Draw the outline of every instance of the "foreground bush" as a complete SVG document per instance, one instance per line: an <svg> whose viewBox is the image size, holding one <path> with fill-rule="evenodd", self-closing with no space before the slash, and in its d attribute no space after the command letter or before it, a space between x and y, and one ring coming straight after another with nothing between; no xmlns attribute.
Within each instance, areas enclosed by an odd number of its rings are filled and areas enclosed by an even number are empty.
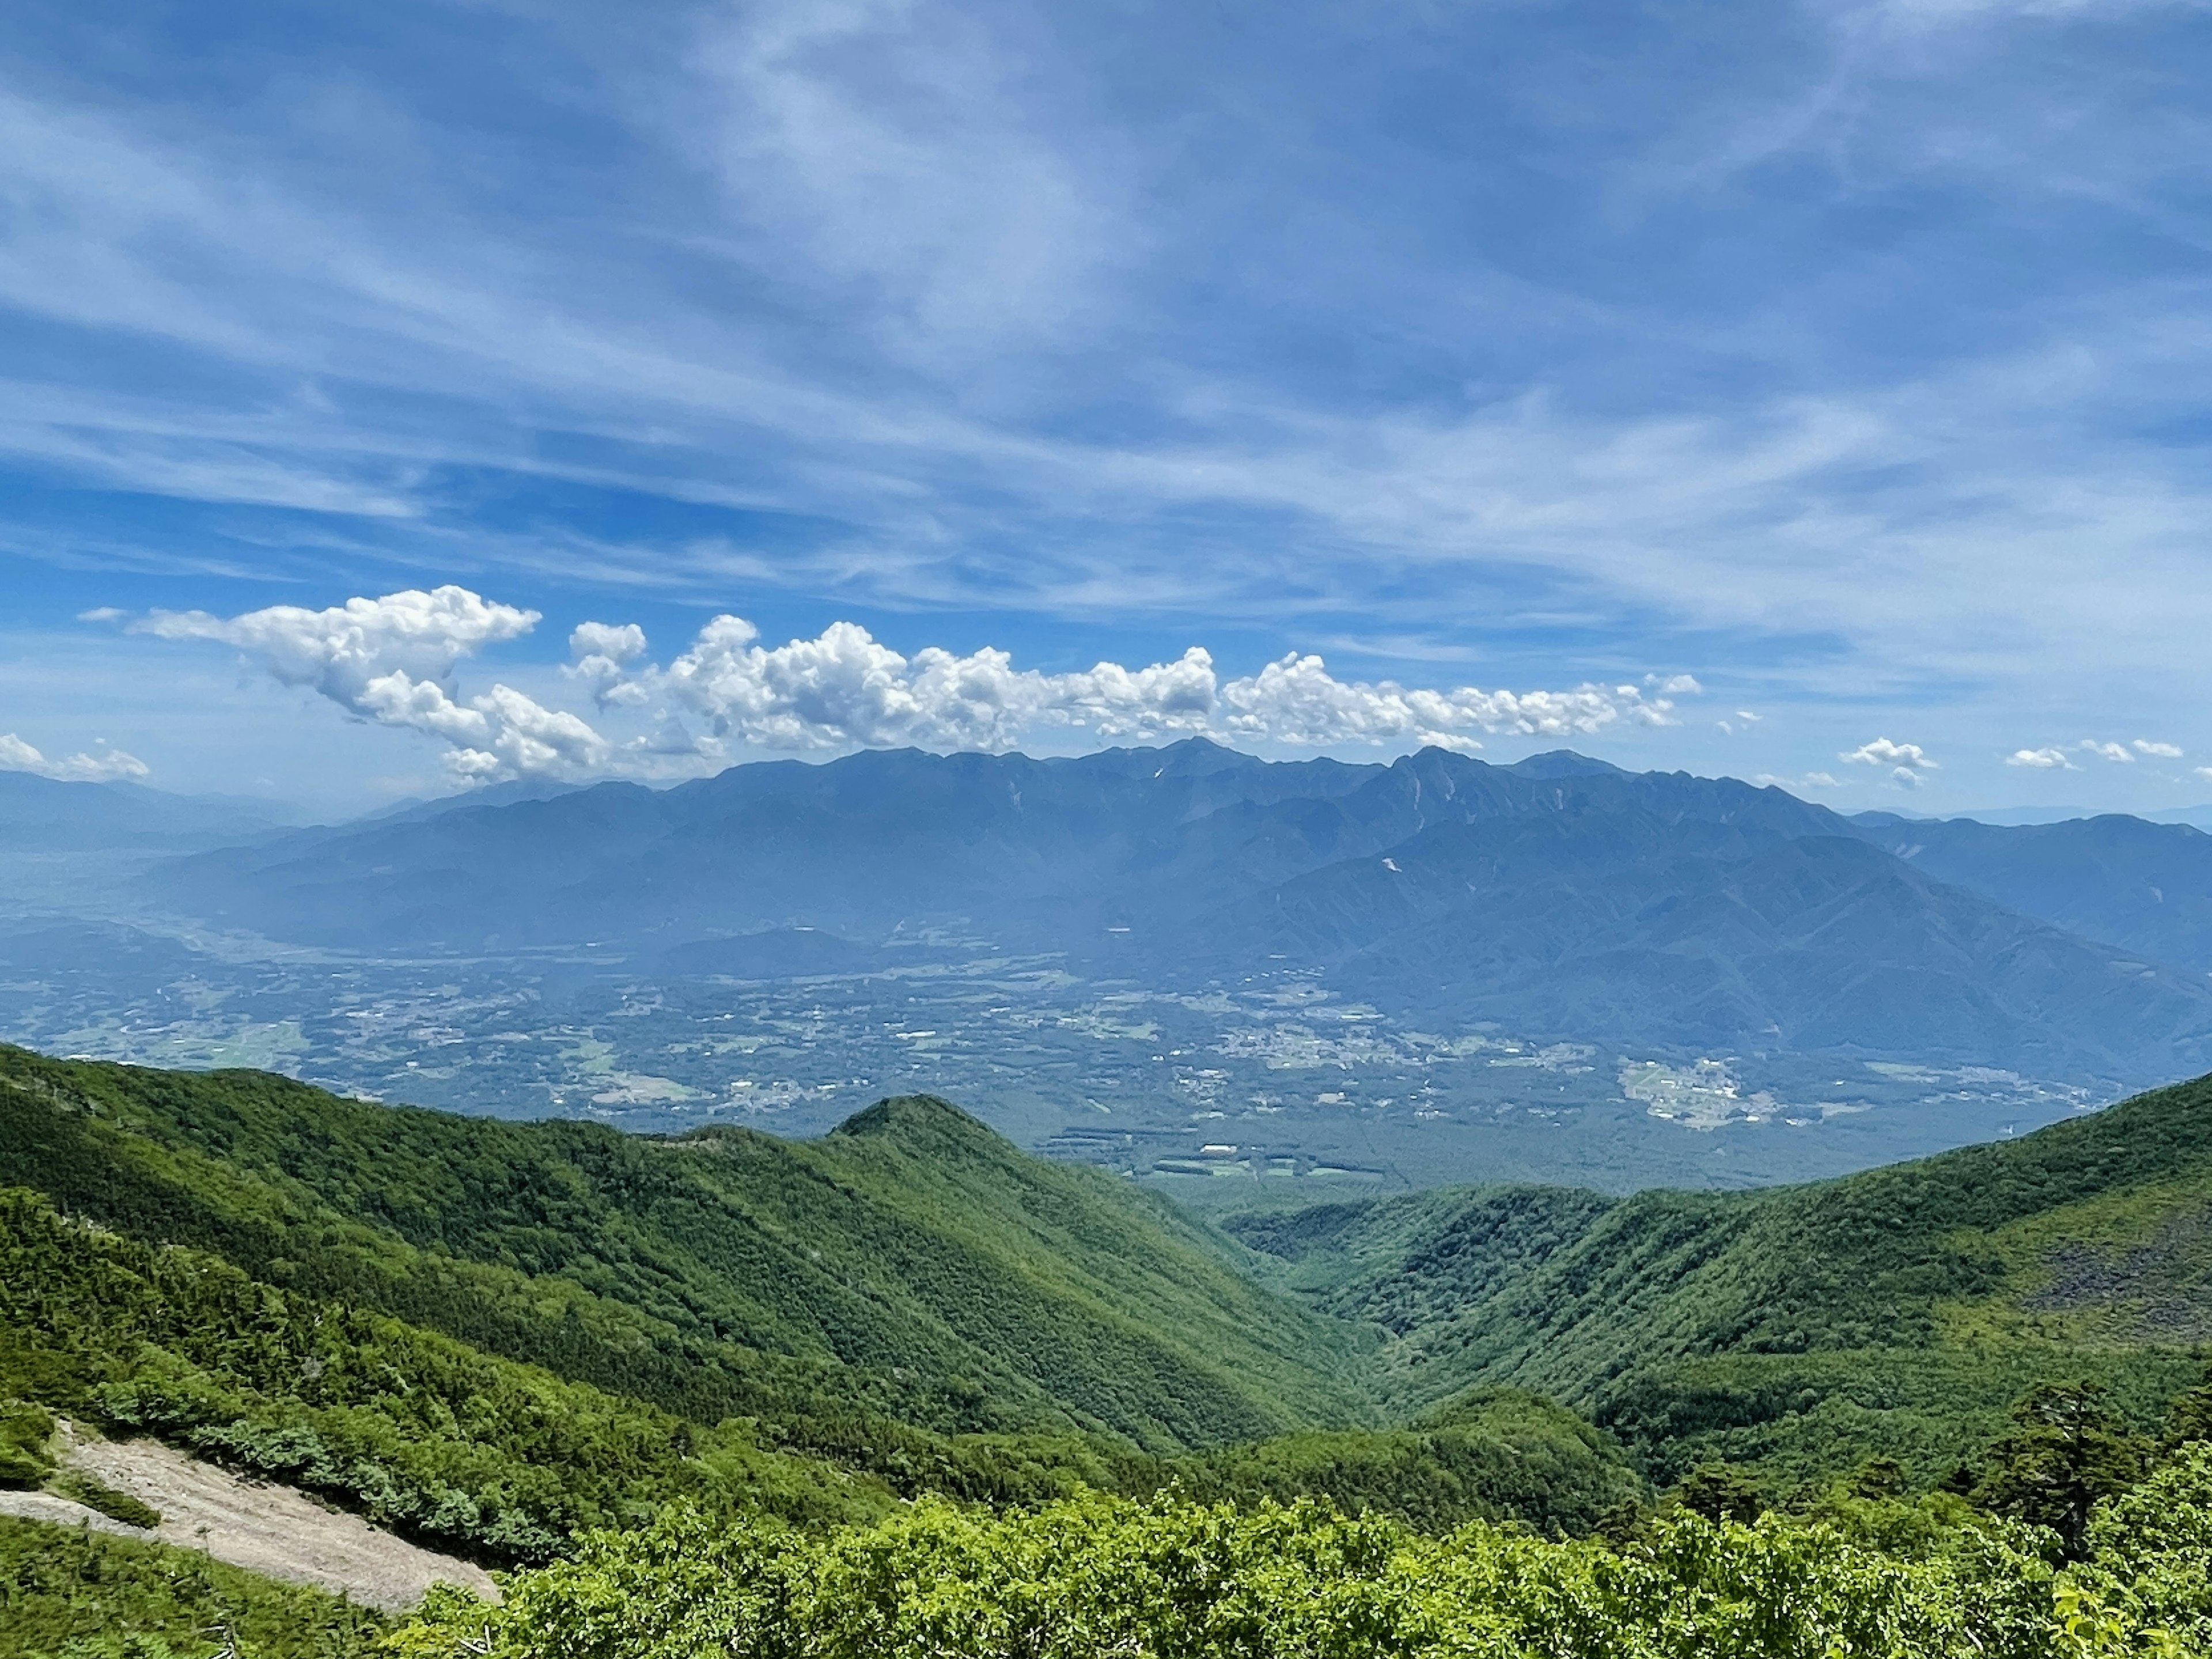
<svg viewBox="0 0 2212 1659"><path fill-rule="evenodd" d="M2143 1565L2129 1557L2070 1576L2051 1565L2051 1534L2002 1522L1948 1528L1935 1546L1901 1554L1869 1546L1850 1525L1765 1518L1750 1527L1674 1514L1626 1545L1546 1541L1514 1528L1474 1524L1437 1540L1378 1517L1349 1519L1310 1503L1241 1511L1164 1498L1144 1504L1097 1498L996 1516L926 1501L879 1524L813 1539L767 1522L715 1527L692 1511L672 1512L645 1531L589 1536L573 1559L514 1577L501 1608L442 1593L391 1644L400 1659L1850 1659L1928 1655L2027 1659L2186 1652L2118 1572ZM2181 1573L2160 1610L2183 1613L2193 1584ZM2195 1546L2178 1532L2150 1553L2185 1557Z"/></svg>

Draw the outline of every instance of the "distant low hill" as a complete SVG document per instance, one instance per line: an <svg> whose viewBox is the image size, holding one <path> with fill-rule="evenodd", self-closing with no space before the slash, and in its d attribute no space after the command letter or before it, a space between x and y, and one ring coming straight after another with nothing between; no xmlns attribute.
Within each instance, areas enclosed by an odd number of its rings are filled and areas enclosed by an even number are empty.
<svg viewBox="0 0 2212 1659"><path fill-rule="evenodd" d="M2037 1381L2098 1377L2146 1425L2201 1370L2212 1335L2212 1079L2200 1079L2025 1136L1802 1188L1726 1195L1650 1191L1622 1200L1559 1188L1445 1188L1399 1199L1230 1219L1227 1229L1278 1262L1277 1280L1336 1316L1376 1322L1391 1334L1382 1355L1385 1400L1407 1411L1480 1383L1535 1387L1583 1407L1641 1450L1662 1480L1714 1456L1765 1467L1776 1476L1818 1477L1886 1455L1930 1482L2002 1431L2007 1407Z"/></svg>
<svg viewBox="0 0 2212 1659"><path fill-rule="evenodd" d="M297 835L168 861L144 881L149 897L204 921L286 939L374 951L478 951L592 943L664 974L760 978L878 971L917 946L1057 953L1085 974L1170 985L1308 969L1385 1011L1462 1030L1488 1022L1520 1037L1684 1051L1809 1052L2012 1069L2102 1085L2136 1085L2212 1066L2212 836L2128 818L2018 828L1843 817L1776 789L1680 774L1634 774L1564 752L1499 768L1434 749L1382 766L1266 763L1196 741L1068 759L869 751L822 766L768 763L659 793L621 784Z"/></svg>

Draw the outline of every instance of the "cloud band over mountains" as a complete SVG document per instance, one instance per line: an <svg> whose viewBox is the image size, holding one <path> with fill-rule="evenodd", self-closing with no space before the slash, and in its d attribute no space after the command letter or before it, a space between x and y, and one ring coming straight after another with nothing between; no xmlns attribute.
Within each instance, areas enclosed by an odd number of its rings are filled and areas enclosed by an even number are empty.
<svg viewBox="0 0 2212 1659"><path fill-rule="evenodd" d="M1009 653L988 647L963 655L933 646L903 655L852 622L833 622L816 637L764 647L754 624L733 614L716 617L665 666L649 660L649 641L636 623L584 623L572 632L567 676L593 703L599 725L502 683L469 696L454 684L459 665L483 648L529 634L541 616L453 586L363 598L320 611L276 605L227 618L203 611L156 611L129 624L137 634L234 646L283 684L311 688L362 720L420 732L446 744L445 764L458 781L680 775L721 766L755 751L799 753L908 745L933 750L1008 750L1036 735L1080 732L1101 743L1206 735L1249 745L1480 748L1481 733L1573 739L1621 724L1674 725L1674 697L1700 690L1690 676L1558 690L1428 689L1336 678L1319 655L1291 653L1249 676L1223 679L1205 647L1136 669L1109 661L1066 674L1016 668Z"/></svg>

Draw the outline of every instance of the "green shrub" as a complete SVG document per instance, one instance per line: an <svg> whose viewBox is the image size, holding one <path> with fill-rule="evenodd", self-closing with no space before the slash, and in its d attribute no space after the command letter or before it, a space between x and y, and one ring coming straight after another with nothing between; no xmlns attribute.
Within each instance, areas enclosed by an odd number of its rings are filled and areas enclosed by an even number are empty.
<svg viewBox="0 0 2212 1659"><path fill-rule="evenodd" d="M151 1531L161 1523L159 1511L131 1495L106 1484L80 1468L65 1468L52 1483L56 1492L118 1522Z"/></svg>
<svg viewBox="0 0 2212 1659"><path fill-rule="evenodd" d="M228 1649L240 1659L370 1659L386 1623L378 1614L317 1590L274 1583L211 1560L199 1552L29 1521L0 1517L0 1654L9 1659L215 1659Z"/></svg>
<svg viewBox="0 0 2212 1659"><path fill-rule="evenodd" d="M54 1466L47 1447L56 1426L52 1416L37 1406L17 1401L0 1401L0 1487L35 1487L44 1483Z"/></svg>
<svg viewBox="0 0 2212 1659"><path fill-rule="evenodd" d="M2172 1650L2116 1574L2075 1579L2052 1568L2034 1531L1995 1518L1944 1530L1939 1546L1911 1558L1887 1553L1829 1524L1768 1515L1750 1527L1674 1510L1626 1545L1537 1539L1524 1529L1475 1522L1437 1540L1379 1516L1349 1518L1313 1503L1243 1510L1159 1498L1146 1504L1095 1498L995 1516L928 1500L873 1526L813 1538L763 1522L720 1528L695 1512L672 1512L643 1531L589 1536L574 1559L514 1577L498 1608L455 1593L438 1595L391 1643L400 1659L2081 1659L2089 1653Z"/></svg>

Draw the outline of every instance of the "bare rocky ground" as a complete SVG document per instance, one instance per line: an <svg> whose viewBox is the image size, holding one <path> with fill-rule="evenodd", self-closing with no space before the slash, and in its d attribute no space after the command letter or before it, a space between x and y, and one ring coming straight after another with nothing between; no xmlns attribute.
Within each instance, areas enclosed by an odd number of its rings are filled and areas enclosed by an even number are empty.
<svg viewBox="0 0 2212 1659"><path fill-rule="evenodd" d="M149 1505L162 1516L160 1527L150 1532L124 1524L53 1493L0 1492L0 1514L72 1525L203 1551L213 1559L279 1580L313 1585L388 1613L413 1607L433 1583L445 1582L495 1601L500 1593L488 1575L471 1564L421 1548L351 1515L324 1508L290 1487L248 1480L147 1440L119 1443L88 1438L66 1431L64 1463Z"/></svg>

